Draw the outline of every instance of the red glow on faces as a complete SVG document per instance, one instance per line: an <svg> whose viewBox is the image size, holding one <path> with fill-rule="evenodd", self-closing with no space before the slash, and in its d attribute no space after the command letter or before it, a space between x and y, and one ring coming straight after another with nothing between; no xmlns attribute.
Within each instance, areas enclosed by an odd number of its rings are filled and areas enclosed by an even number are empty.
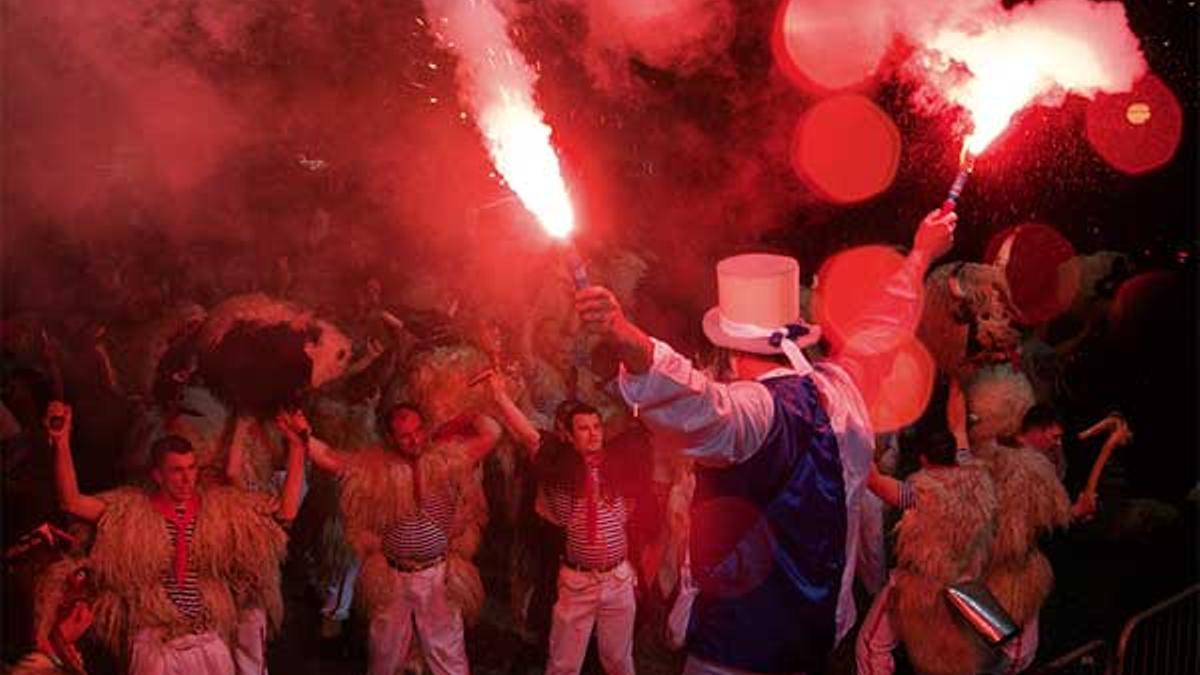
<svg viewBox="0 0 1200 675"><path fill-rule="evenodd" d="M869 198L885 190L894 179L899 161L901 142L899 132L890 117L869 100L859 95L839 95L819 102L803 114L796 128L792 150L793 169L804 182L827 200L838 203L856 202Z"/></svg>
<svg viewBox="0 0 1200 675"><path fill-rule="evenodd" d="M1012 299L1026 325L1036 325L1051 320L1069 307L1078 289L1078 275L1069 263L1076 253L1070 242L1052 227L1040 224L1024 224L1006 229L991 239L987 248L985 260L999 265L1006 256L1004 267Z"/></svg>
<svg viewBox="0 0 1200 675"><path fill-rule="evenodd" d="M848 89L862 84L872 76L884 55L888 42L883 38L891 33L884 23L887 19L885 12L861 12L856 16L846 11L845 3L838 0L785 0L780 4L772 34L772 49L776 63L788 78L803 90L818 93Z"/></svg>
<svg viewBox="0 0 1200 675"><path fill-rule="evenodd" d="M817 323L821 325L824 334L836 348L841 347L846 341L854 324L877 296L886 280L900 268L904 259L898 252L890 248L876 245L855 248L840 252L825 261L818 272L817 285L813 298L813 312ZM911 333L917 328L915 324L901 327Z"/></svg>
<svg viewBox="0 0 1200 675"><path fill-rule="evenodd" d="M1100 94L1089 105L1086 116L1086 131L1088 140L1099 155L1116 170L1130 174L1145 173L1166 164L1174 155L1180 142L1183 120L1182 111L1177 98L1163 82L1153 75L1147 75L1136 83L1130 92L1112 95Z"/></svg>
<svg viewBox="0 0 1200 675"><path fill-rule="evenodd" d="M860 389L870 414L873 428L878 433L893 431L913 423L921 416L928 404L932 394L936 366L930 353L920 341L913 338L891 351L864 361L863 373L859 379Z"/></svg>

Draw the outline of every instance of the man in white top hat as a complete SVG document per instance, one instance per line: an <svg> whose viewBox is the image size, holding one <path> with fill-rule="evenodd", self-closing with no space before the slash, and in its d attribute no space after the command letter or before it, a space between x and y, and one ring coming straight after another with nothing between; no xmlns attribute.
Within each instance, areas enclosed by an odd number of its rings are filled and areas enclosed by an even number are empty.
<svg viewBox="0 0 1200 675"><path fill-rule="evenodd" d="M727 350L734 382L716 382L663 342L650 337L625 317L617 300L609 290L594 286L577 292L577 308L586 328L616 344L623 364L619 385L623 397L653 430L679 438L685 454L697 461L697 486L692 508L691 570L700 589L687 630L687 673L780 673L824 670L831 649L853 627L856 617L851 591L859 539L860 503L872 458L873 432L858 386L867 357L886 353L910 337L920 315L922 279L931 262L950 250L956 214L934 211L918 227L911 253L847 333L847 338L830 359L811 365L801 350L819 340L819 328L801 321L799 306L799 265L790 257L760 254L738 255L717 264L719 304L706 313L702 326L710 342Z"/></svg>

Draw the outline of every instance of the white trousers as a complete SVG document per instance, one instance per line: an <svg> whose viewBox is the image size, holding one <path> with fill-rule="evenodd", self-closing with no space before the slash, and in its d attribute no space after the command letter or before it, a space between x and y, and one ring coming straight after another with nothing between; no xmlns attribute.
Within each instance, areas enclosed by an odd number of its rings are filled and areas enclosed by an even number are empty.
<svg viewBox="0 0 1200 675"><path fill-rule="evenodd" d="M138 632L133 641L129 675L234 675L235 667L228 646L213 632L179 637L164 643L155 630L145 629Z"/></svg>
<svg viewBox="0 0 1200 675"><path fill-rule="evenodd" d="M236 643L233 647L233 657L237 675L268 675L266 656L267 632L267 619L265 610L260 608L240 610L236 630Z"/></svg>
<svg viewBox="0 0 1200 675"><path fill-rule="evenodd" d="M861 625L856 642L856 674L861 675L889 675L895 671L893 652L900 640L892 621L892 617L888 606L895 582L890 578L874 599Z"/></svg>
<svg viewBox="0 0 1200 675"><path fill-rule="evenodd" d="M1005 643L1003 649L1008 665L1004 673L1019 673L1029 668L1036 656L1039 638L1038 614L1035 614L1023 627L1020 634Z"/></svg>
<svg viewBox="0 0 1200 675"><path fill-rule="evenodd" d="M414 622L428 666L435 675L468 675L469 669L466 653L461 612L448 603L445 580L446 566L444 562L423 570L410 573L389 569L393 585L393 599L389 606L370 618L369 639L370 643L368 675L393 675L406 661L412 641Z"/></svg>
<svg viewBox="0 0 1200 675"><path fill-rule="evenodd" d="M858 675L891 675L895 669L893 652L900 642L888 605L890 596L894 588L894 581L890 578L881 592L877 595L860 628L856 645L856 671ZM1004 673L1020 673L1031 665L1036 655L1038 640L1038 618L1036 614L1022 629L1021 633L1010 640L1001 648L1005 659L997 667Z"/></svg>
<svg viewBox="0 0 1200 675"><path fill-rule="evenodd" d="M350 616L354 595L354 589L361 566L360 562L356 557L341 576L326 587L325 600L321 611L322 615L335 621L346 621Z"/></svg>
<svg viewBox="0 0 1200 675"><path fill-rule="evenodd" d="M547 675L576 675L580 671L594 625L596 632L601 664L607 675L634 675L633 638L636 605L635 594L636 574L627 560L609 572L583 572L561 566L558 579L558 595L553 611L549 645L549 656L546 671Z"/></svg>

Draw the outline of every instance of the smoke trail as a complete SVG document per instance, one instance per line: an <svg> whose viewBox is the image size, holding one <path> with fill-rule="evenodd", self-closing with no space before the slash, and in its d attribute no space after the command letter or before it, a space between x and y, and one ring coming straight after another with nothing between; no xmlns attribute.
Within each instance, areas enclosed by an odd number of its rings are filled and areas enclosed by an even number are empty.
<svg viewBox="0 0 1200 675"><path fill-rule="evenodd" d="M973 115L975 146L972 150L978 152L1006 127L1013 114L1035 100L1045 105L1060 105L1068 92L1090 97L1099 92L1127 92L1147 68L1137 39L1130 30L1124 8L1119 2L1094 3L1087 0L1046 0L1034 5L1020 5L1007 12L988 12L976 17L970 25L939 26L920 42L923 46L915 58L930 82L947 100L968 110Z"/></svg>
<svg viewBox="0 0 1200 675"><path fill-rule="evenodd" d="M628 88L630 72L629 60L635 60L650 67L687 76L711 66L726 57L735 29L735 10L730 0L565 0L584 16L586 27L583 60L595 82L607 91L618 92Z"/></svg>
<svg viewBox="0 0 1200 675"><path fill-rule="evenodd" d="M562 177L557 156L550 142L551 131L534 99L535 73L508 37L506 18L491 1L425 0L427 16L440 43L459 55L458 75L461 86L460 97L472 112L486 140L490 154L502 176L549 233L557 237L568 236L574 225L574 215Z"/></svg>

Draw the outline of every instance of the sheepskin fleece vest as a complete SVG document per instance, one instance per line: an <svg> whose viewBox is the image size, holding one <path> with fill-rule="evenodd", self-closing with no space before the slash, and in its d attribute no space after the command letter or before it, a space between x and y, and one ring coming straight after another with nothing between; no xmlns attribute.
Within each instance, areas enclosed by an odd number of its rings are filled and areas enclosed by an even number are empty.
<svg viewBox="0 0 1200 675"><path fill-rule="evenodd" d="M101 591L95 607L94 629L114 653L124 656L133 637L142 629L158 630L164 640L198 632L215 631L228 642L233 633L239 608L264 608L274 630L282 624L283 603L280 587L280 567L286 553L286 534L273 517L274 509L269 496L229 487L201 489L195 532L189 551L189 567L196 572L204 607L200 619L190 619L178 611L167 595L161 580L163 573L172 568L173 552L165 520L142 489L120 488L97 496L106 504L89 558Z"/></svg>
<svg viewBox="0 0 1200 675"><path fill-rule="evenodd" d="M988 655L987 646L947 603L945 593L948 584L981 578L993 540L997 501L993 483L982 463L971 461L959 466L929 468L908 477L916 495L916 505L906 511L897 525L897 566L893 572L894 588L892 608L900 636L906 645L911 663L918 672L932 674L966 674L980 672Z"/></svg>
<svg viewBox="0 0 1200 675"><path fill-rule="evenodd" d="M984 580L990 591L1017 622L1023 625L1036 615L1052 589L1054 578L1048 559L1039 550L1037 543L1039 537L1068 525L1070 520L1070 502L1051 462L1043 455L1028 448L989 444L981 449L980 456L987 466L995 484L998 501L997 525Z"/></svg>
<svg viewBox="0 0 1200 675"><path fill-rule="evenodd" d="M386 558L370 542L382 540L386 531L396 520L416 514L418 508L414 480L420 481L421 492L427 494L436 490L448 490L456 509L449 537L446 577L448 600L462 611L465 621L472 624L482 610L484 591L479 573L472 561L488 518L487 502L483 491L481 471L472 462L465 447L455 441L434 444L422 453L415 464L400 459L394 451L378 448L353 453L341 478L340 508L345 522L347 540L364 562L356 586L355 599L370 617L390 604L394 587Z"/></svg>

